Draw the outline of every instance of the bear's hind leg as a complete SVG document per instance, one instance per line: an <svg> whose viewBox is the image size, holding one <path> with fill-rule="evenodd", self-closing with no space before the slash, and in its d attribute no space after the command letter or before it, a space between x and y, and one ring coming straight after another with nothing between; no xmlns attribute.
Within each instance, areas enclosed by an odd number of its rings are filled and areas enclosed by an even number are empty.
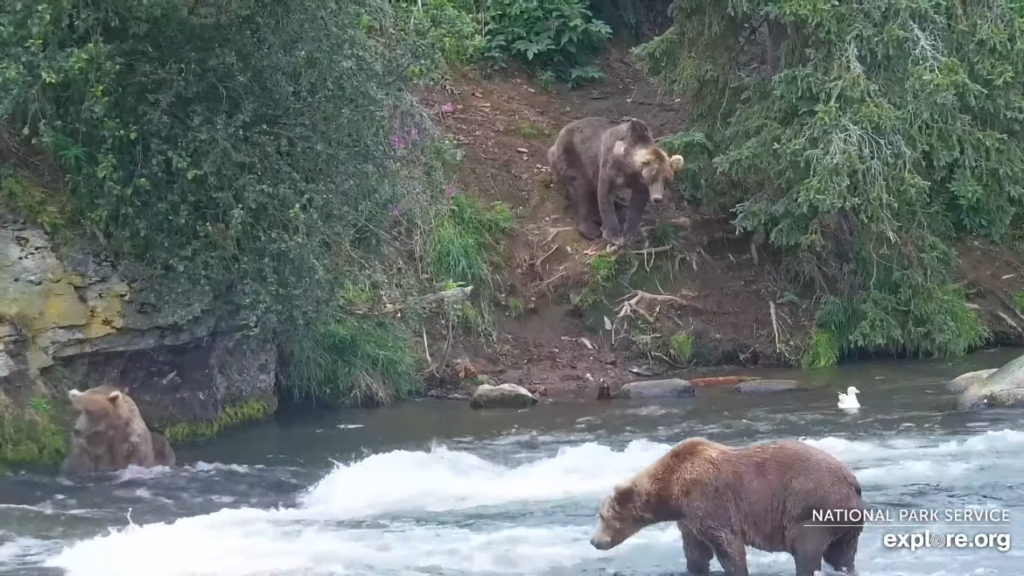
<svg viewBox="0 0 1024 576"><path fill-rule="evenodd" d="M829 542L829 528L816 526L802 526L799 531L792 546L792 554L795 560L796 576L816 576L815 573L821 570L823 554Z"/></svg>
<svg viewBox="0 0 1024 576"><path fill-rule="evenodd" d="M723 569L725 576L749 576L748 566L747 568L745 545L741 540L735 538L727 542L724 537L722 540L710 543L719 562Z"/></svg>
<svg viewBox="0 0 1024 576"><path fill-rule="evenodd" d="M831 565L835 570L844 572L848 574L855 574L855 557L857 552L859 536L859 530L844 533L832 541L826 549L823 555L824 561Z"/></svg>
<svg viewBox="0 0 1024 576"><path fill-rule="evenodd" d="M701 540L681 522L676 522L682 536L687 573L702 576L709 574L710 570L710 562L714 555L714 551L708 544Z"/></svg>

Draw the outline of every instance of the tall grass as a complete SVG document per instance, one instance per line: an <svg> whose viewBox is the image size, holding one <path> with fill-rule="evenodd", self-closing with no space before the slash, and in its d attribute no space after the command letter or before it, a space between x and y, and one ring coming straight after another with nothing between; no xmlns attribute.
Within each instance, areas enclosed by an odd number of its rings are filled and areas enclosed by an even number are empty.
<svg viewBox="0 0 1024 576"><path fill-rule="evenodd" d="M394 321L384 319L347 317L343 316L295 340L284 356L288 359L282 373L287 390L297 402L308 401L329 406L366 407L383 406L418 393L420 364L408 332Z"/></svg>
<svg viewBox="0 0 1024 576"><path fill-rule="evenodd" d="M446 211L438 221L428 244L428 256L431 275L441 282L449 281L472 283L489 282L491 265L503 246L503 240L512 225L513 215L506 205L498 204L489 209L476 199L460 194L454 196Z"/></svg>

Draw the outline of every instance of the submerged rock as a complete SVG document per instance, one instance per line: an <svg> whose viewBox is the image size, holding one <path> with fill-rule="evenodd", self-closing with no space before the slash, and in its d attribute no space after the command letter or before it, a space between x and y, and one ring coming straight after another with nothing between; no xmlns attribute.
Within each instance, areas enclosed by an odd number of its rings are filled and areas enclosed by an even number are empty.
<svg viewBox="0 0 1024 576"><path fill-rule="evenodd" d="M474 409L509 408L526 408L532 406L538 402L536 397L523 387L515 384L506 383L496 386L484 384L477 387L470 401L470 407Z"/></svg>
<svg viewBox="0 0 1024 576"><path fill-rule="evenodd" d="M971 409L991 407L1019 407L1024 408L1024 355L1022 355L967 388L958 399L958 408L963 409ZM969 375L959 377L964 378Z"/></svg>
<svg viewBox="0 0 1024 576"><path fill-rule="evenodd" d="M669 379L629 382L609 396L614 399L643 399L689 397L695 395L695 391L691 383L685 379Z"/></svg>
<svg viewBox="0 0 1024 576"><path fill-rule="evenodd" d="M743 382L734 387L734 391L738 393L755 394L764 394L799 391L806 391L807 388L795 380L756 380L758 381Z"/></svg>
<svg viewBox="0 0 1024 576"><path fill-rule="evenodd" d="M962 392L974 385L984 382L987 378L998 370L998 368L993 368L965 373L950 381L948 385L949 389L956 392Z"/></svg>

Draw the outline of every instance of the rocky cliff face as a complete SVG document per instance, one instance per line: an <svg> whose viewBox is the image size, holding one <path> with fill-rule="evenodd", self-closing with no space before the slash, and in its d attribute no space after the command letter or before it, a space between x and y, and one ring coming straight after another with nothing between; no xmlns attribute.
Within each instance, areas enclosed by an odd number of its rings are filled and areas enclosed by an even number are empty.
<svg viewBox="0 0 1024 576"><path fill-rule="evenodd" d="M188 305L157 311L146 302L138 284L121 278L113 269L86 255L55 249L43 230L4 213L0 206L0 461L56 459L62 451L64 402L68 388L86 388L105 382L123 387L134 397L151 428L162 430L172 441L213 434L232 423L264 416L277 408L275 395L276 353L272 344L233 327L220 326L202 314L208 298L197 294Z"/></svg>

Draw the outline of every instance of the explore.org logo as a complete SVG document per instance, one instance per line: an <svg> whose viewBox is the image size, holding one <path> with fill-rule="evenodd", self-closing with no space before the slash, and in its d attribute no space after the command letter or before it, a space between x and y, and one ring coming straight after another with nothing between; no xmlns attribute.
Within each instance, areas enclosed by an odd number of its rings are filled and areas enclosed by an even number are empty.
<svg viewBox="0 0 1024 576"><path fill-rule="evenodd" d="M1008 552L1011 546L1011 536L1009 532L1010 512L1004 509L990 509L956 508L947 509L881 508L868 508L864 509L831 509L813 510L811 522L807 526L863 526L865 530L879 528L886 530L882 537L885 548L904 548L913 551L929 548L992 548L1001 552ZM918 528L918 531L890 531L894 528ZM1001 528L1005 531L977 530L983 528Z"/></svg>

